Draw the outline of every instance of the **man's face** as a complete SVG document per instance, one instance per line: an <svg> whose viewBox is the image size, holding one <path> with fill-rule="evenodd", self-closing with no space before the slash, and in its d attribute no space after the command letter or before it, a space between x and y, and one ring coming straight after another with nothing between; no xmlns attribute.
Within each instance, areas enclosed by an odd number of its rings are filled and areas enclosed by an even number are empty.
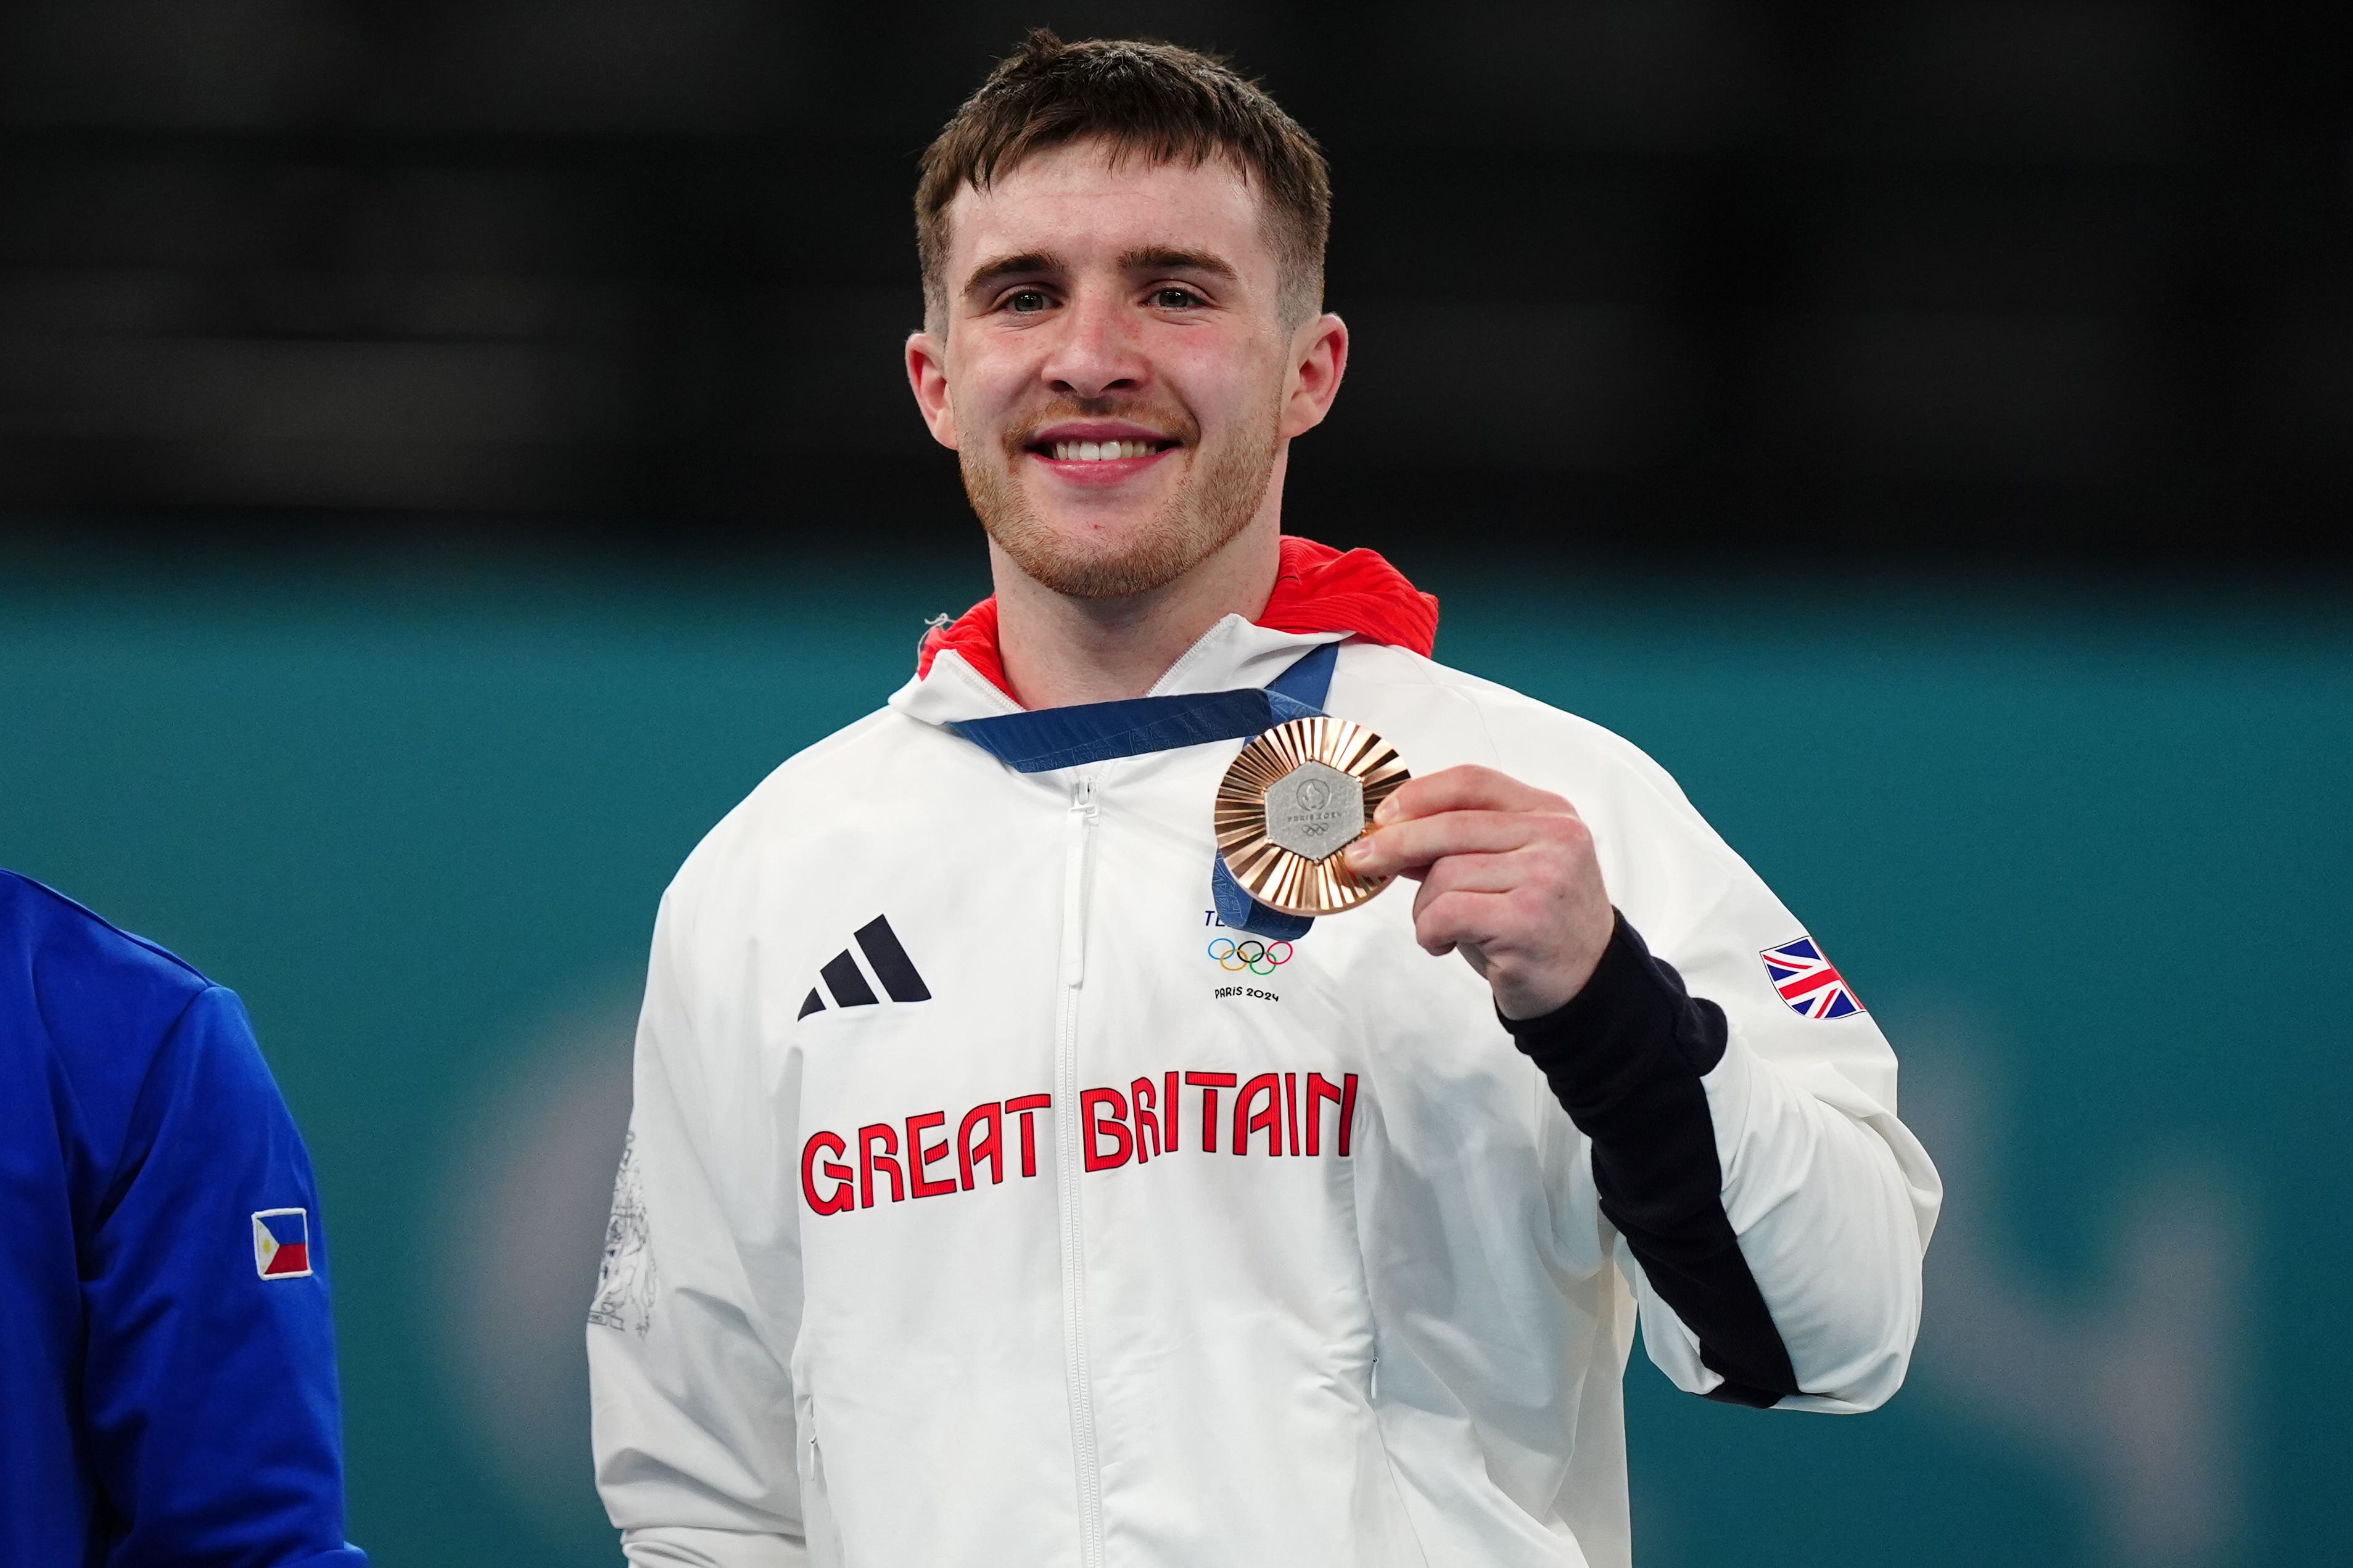
<svg viewBox="0 0 2353 1568"><path fill-rule="evenodd" d="M908 342L910 378L935 437L958 451L968 495L993 539L1025 574L1056 591L1087 599L1126 596L1162 586L1225 545L1265 506L1285 442L1321 419L1345 360L1345 330L1328 315L1290 330L1280 317L1278 268L1251 186L1222 158L1190 166L1132 157L1113 165L1102 142L1081 142L1037 153L982 191L964 188L949 208L945 318Z"/></svg>

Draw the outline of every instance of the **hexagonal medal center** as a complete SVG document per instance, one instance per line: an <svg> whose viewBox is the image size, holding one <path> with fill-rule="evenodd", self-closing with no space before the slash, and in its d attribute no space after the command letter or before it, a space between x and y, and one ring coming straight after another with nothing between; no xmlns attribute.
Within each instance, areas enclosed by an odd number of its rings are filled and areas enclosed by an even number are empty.
<svg viewBox="0 0 2353 1568"><path fill-rule="evenodd" d="M1322 860L1360 836L1365 826L1363 789L1360 781L1325 763L1308 761L1268 787L1264 798L1268 837L1284 849L1310 859Z"/></svg>

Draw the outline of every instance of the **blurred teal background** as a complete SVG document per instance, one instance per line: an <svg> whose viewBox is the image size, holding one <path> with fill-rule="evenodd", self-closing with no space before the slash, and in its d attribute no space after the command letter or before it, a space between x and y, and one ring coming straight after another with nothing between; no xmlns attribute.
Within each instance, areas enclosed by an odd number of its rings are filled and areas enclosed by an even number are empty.
<svg viewBox="0 0 2353 1568"><path fill-rule="evenodd" d="M2202 1565L2339 1562L2348 1353L2340 1305L2353 1272L2347 889L2353 878L2353 622L2340 595L1898 579L1479 576L1409 556L1399 563L1445 598L1440 657L1603 721L1655 754L1825 942L1905 1056L1905 1105L1952 1184L1913 1382L1888 1410L1861 1420L1755 1414L1677 1395L1638 1353L1630 1373L1638 1554L1649 1567L1830 1563ZM835 563L758 574L357 563L301 571L0 555L0 858L174 949L245 996L321 1169L342 1333L354 1538L386 1566L617 1563L588 1477L581 1327L623 1121L633 999L658 894L699 835L784 756L871 708L905 677L921 618L984 592L977 549L961 569Z"/></svg>

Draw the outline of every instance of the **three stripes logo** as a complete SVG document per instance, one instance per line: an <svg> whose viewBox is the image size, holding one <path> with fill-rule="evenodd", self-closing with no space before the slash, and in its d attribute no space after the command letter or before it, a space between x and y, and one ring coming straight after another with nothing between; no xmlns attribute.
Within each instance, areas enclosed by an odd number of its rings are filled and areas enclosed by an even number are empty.
<svg viewBox="0 0 2353 1568"><path fill-rule="evenodd" d="M820 968L821 986L811 989L797 1015L797 1020L827 1009L828 994L833 1006L843 1009L876 1005L881 999L873 987L877 982L892 1003L909 1003L929 1000L931 994L885 916L879 916L855 932L854 949L846 949Z"/></svg>

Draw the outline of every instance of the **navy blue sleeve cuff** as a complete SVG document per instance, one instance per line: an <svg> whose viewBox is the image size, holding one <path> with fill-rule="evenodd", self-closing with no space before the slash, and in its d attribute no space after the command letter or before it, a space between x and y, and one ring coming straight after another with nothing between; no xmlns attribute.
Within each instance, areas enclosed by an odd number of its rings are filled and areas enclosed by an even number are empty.
<svg viewBox="0 0 2353 1568"><path fill-rule="evenodd" d="M1593 1169L1602 1213L1625 1237L1654 1290L1700 1341L1702 1363L1725 1380L1709 1397L1762 1407L1799 1391L1786 1347L1742 1254L1722 1201L1723 1177L1703 1078L1720 1062L1729 1039L1725 1016L1715 1003L1690 996L1674 967L1651 954L1620 913L1595 972L1577 995L1555 1012L1526 1020L1502 1019L1520 1050L1536 1063L1571 1121L1591 1140Z"/></svg>
<svg viewBox="0 0 2353 1568"><path fill-rule="evenodd" d="M1645 1080L1664 1077L1704 1077L1720 1059L1727 1039L1723 1013L1712 1003L1690 998L1676 970L1655 958L1622 914L1614 912L1613 931L1591 976L1576 996L1551 1013L1525 1020L1501 1019L1519 1047L1546 1074L1572 1117L1589 1135L1599 1136L1612 1118L1634 1110L1628 1097L1640 1097Z"/></svg>

